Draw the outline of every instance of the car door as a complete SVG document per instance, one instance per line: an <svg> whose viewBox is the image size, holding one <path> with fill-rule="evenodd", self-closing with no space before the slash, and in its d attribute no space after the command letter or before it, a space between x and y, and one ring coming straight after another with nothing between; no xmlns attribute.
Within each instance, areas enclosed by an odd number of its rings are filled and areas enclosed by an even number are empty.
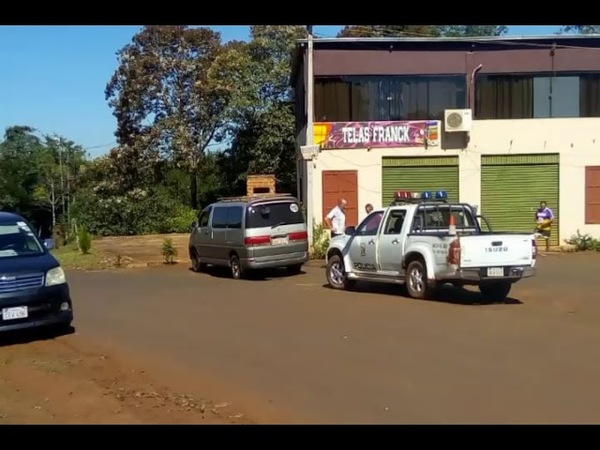
<svg viewBox="0 0 600 450"><path fill-rule="evenodd" d="M350 248L350 256L352 263L352 270L357 273L361 273L365 274L377 272L377 234L383 215L383 211L376 211L367 216L355 231Z"/></svg>
<svg viewBox="0 0 600 450"><path fill-rule="evenodd" d="M199 216L198 221L198 225L193 232L194 234L193 239L194 245L198 254L201 259L209 258L209 253L208 246L210 239L210 216L212 209L211 205L202 211Z"/></svg>
<svg viewBox="0 0 600 450"><path fill-rule="evenodd" d="M406 222L407 211L405 208L391 210L386 219L381 233L378 238L378 260L380 270L398 272L402 272L402 256L404 253L405 240L403 238L405 232L404 229L409 226Z"/></svg>
<svg viewBox="0 0 600 450"><path fill-rule="evenodd" d="M223 264L227 262L229 258L229 253L226 238L228 218L228 212L229 206L216 205L213 209L211 224L210 237L209 252L211 260L215 260L216 263Z"/></svg>

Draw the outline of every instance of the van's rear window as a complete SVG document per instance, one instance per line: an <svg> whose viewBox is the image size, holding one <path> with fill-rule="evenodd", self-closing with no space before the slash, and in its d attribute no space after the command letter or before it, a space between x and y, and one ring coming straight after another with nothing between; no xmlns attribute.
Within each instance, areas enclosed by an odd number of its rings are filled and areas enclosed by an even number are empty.
<svg viewBox="0 0 600 450"><path fill-rule="evenodd" d="M292 202L280 202L276 203L270 203L254 205L250 206L247 210L246 217L246 228L254 228L271 227L279 225L294 224L300 224L304 222L303 214L298 203Z"/></svg>

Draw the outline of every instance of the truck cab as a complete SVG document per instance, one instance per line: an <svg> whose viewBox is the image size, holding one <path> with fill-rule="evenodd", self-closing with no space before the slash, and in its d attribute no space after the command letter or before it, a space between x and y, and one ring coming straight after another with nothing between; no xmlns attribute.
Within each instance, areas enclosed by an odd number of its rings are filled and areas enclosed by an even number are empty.
<svg viewBox="0 0 600 450"><path fill-rule="evenodd" d="M399 190L394 201L389 207L372 211L356 228L349 227L344 235L332 238L327 254L327 278L331 287L338 289L348 288L358 281L363 281L406 284L409 295L415 298L431 297L440 285L449 283L456 286L477 285L485 296L495 300L502 300L507 296L513 283L534 275L537 252L536 242L532 233L494 233L485 218L476 215L475 208L465 203L449 203L445 191L417 193ZM480 220L486 222L489 231L482 231Z"/></svg>

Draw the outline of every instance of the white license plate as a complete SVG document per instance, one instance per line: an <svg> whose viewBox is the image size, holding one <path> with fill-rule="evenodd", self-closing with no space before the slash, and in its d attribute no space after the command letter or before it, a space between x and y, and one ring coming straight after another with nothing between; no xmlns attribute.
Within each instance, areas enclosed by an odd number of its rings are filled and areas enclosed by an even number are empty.
<svg viewBox="0 0 600 450"><path fill-rule="evenodd" d="M504 276L504 272L503 268L493 267L491 267L487 269L487 276L490 277L502 277Z"/></svg>
<svg viewBox="0 0 600 450"><path fill-rule="evenodd" d="M285 245L289 243L288 237L279 237L277 238L272 238L271 241L271 245Z"/></svg>
<svg viewBox="0 0 600 450"><path fill-rule="evenodd" d="M20 319L28 317L28 309L25 305L25 307L21 307L3 308L2 311L2 320L13 320Z"/></svg>

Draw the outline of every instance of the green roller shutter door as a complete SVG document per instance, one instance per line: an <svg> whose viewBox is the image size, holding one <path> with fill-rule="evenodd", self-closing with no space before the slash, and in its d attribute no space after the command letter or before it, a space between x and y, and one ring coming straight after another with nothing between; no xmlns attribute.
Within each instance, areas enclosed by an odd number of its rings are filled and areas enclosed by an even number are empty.
<svg viewBox="0 0 600 450"><path fill-rule="evenodd" d="M487 218L494 231L533 232L535 227L535 213L541 200L545 200L556 216L552 229L551 246L559 245L558 229L559 207L559 154L544 154L539 155L483 155L481 159L482 170L481 189L481 214Z"/></svg>
<svg viewBox="0 0 600 450"><path fill-rule="evenodd" d="M405 158L397 157L391 158L387 157L382 159L382 206L387 206L393 201L395 192L401 190L420 192L443 190L448 192L449 201L459 201L459 176L458 157L427 157Z"/></svg>

